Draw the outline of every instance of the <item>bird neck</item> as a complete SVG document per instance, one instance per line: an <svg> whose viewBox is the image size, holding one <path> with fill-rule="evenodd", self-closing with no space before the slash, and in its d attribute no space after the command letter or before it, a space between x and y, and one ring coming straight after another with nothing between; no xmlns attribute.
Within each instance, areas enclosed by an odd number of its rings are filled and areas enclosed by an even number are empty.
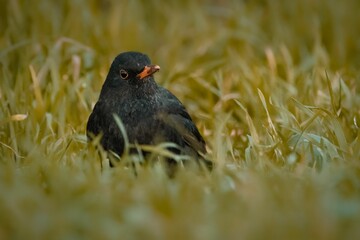
<svg viewBox="0 0 360 240"><path fill-rule="evenodd" d="M131 89L135 95L139 96L151 96L156 93L158 86L154 79L152 78L148 79L147 79L142 82L137 82Z"/></svg>

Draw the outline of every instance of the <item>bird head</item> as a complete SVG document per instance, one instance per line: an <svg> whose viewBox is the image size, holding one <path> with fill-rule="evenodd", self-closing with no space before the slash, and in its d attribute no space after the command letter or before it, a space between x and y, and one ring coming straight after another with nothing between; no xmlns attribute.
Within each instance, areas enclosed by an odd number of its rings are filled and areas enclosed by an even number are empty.
<svg viewBox="0 0 360 240"><path fill-rule="evenodd" d="M131 85L135 85L138 86L150 81L154 83L153 74L160 70L160 67L157 65L153 65L147 55L137 52L125 52L118 55L114 60L110 68L109 73L106 79L105 84L111 87Z"/></svg>

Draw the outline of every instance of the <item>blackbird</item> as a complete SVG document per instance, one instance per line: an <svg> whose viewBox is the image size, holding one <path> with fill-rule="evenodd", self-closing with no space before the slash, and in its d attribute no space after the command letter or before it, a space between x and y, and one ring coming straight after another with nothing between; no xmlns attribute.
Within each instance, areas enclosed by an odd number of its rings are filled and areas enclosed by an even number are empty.
<svg viewBox="0 0 360 240"><path fill-rule="evenodd" d="M136 52L125 52L118 55L114 60L101 90L100 96L88 120L87 127L87 134L89 141L101 133L101 138L100 143L106 151L113 152L120 156L124 153L125 144L124 135L116 121L116 116L119 117L126 131L127 139L130 144L149 145L155 145L164 142L169 142L174 143L179 147L172 147L167 149L173 153L190 156L191 161L205 166L211 171L213 163L202 156L206 153L206 143L182 103L171 92L157 84L154 79L153 74L160 70L159 65L152 65L148 56L142 53ZM167 159L167 162L173 164L177 161L173 159Z"/></svg>

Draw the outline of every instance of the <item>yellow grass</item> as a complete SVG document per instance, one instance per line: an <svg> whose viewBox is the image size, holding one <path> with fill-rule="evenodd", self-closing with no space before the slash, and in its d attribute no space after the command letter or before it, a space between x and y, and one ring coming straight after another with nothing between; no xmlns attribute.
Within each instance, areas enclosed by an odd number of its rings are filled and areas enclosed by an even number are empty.
<svg viewBox="0 0 360 240"><path fill-rule="evenodd" d="M325 239L360 239L360 40L360 2L355 0L330 0L196 1L113 1L109 0L39 1L12 0L1 1L0 22L0 239ZM128 50L146 52L161 69L156 75L157 82L171 90L186 106L208 144L208 157L217 164L211 175L182 169L174 180L167 178L160 164L150 167L136 166L137 176L124 163L112 169L105 164L101 170L98 152L86 143L85 126L113 58L119 53ZM162 145L154 148L161 153Z"/></svg>

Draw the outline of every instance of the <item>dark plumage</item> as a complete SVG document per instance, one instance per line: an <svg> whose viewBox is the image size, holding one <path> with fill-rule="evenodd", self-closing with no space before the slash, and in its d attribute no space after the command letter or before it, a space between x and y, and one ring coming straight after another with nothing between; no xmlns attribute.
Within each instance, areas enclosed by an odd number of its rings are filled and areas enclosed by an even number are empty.
<svg viewBox="0 0 360 240"><path fill-rule="evenodd" d="M161 68L156 65L152 65L147 55L136 52L123 52L114 59L102 88L99 99L94 108L89 118L87 125L87 135L90 140L97 135L102 134L101 140L101 144L105 150L114 152L120 156L124 153L124 138L114 118L114 114L120 118L125 128L129 142L134 144L155 145L162 142L172 142L178 145L178 149L174 148L168 149L177 154L183 154L191 156L197 162L202 162L211 169L212 167L212 162L204 159L201 155L206 154L205 142L182 103L170 92L166 89L158 85L153 78L153 74ZM168 161L174 161L168 158Z"/></svg>

